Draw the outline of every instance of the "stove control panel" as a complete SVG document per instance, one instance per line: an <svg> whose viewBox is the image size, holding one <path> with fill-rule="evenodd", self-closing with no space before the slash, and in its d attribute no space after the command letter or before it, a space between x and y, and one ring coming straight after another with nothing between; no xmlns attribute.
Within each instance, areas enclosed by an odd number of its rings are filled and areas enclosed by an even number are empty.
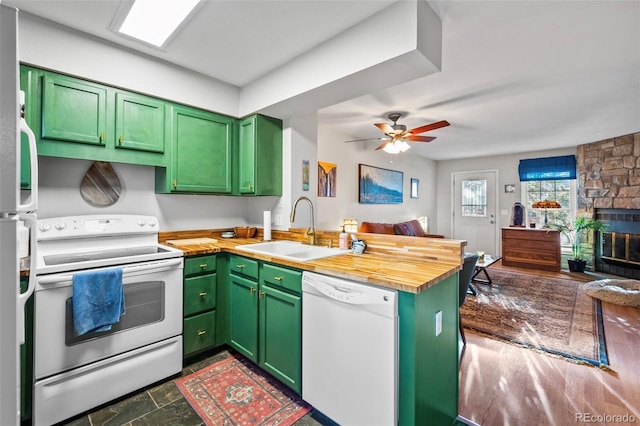
<svg viewBox="0 0 640 426"><path fill-rule="evenodd" d="M43 219L38 220L37 235L37 240L46 240L90 237L116 235L151 234L157 234L159 231L159 225L156 217L151 216L131 215L88 215L84 216L73 216Z"/></svg>

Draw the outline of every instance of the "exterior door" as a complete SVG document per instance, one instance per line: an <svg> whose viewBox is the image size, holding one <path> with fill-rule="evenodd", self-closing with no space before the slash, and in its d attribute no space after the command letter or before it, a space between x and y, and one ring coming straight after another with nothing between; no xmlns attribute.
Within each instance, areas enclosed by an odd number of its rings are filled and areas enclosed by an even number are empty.
<svg viewBox="0 0 640 426"><path fill-rule="evenodd" d="M492 256L498 256L498 240L497 197L497 170L469 172L454 173L452 177L453 183L453 228L452 232L453 238L467 241L466 252L472 252L482 251Z"/></svg>

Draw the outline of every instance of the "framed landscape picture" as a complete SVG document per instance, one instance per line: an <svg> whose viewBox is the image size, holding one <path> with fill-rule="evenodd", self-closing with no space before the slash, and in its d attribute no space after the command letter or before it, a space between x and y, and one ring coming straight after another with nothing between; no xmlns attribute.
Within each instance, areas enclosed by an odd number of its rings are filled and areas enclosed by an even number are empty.
<svg viewBox="0 0 640 426"><path fill-rule="evenodd" d="M365 165L359 163L359 202L363 204L399 204L403 202L403 174L402 172Z"/></svg>

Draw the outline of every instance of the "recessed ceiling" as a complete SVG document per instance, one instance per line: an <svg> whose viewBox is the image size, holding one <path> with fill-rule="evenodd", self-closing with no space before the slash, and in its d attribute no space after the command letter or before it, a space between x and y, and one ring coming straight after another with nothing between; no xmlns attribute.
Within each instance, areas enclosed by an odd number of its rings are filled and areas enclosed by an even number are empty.
<svg viewBox="0 0 640 426"><path fill-rule="evenodd" d="M404 112L399 122L411 128L441 120L449 121L451 126L427 133L438 138L431 143L415 143L409 152L437 160L463 158L568 147L640 131L640 1L605 1L528 2L486 1L434 1L428 2L443 20L442 68L441 72L319 110L319 126L330 126L350 140L382 136L373 123L387 121L388 112ZM108 29L120 3L112 0L12 0L6 2L23 10L86 33L201 73L215 79L242 87L387 7L395 1L362 0L350 1L228 1L208 0L164 49L156 49L119 36ZM391 22L379 30L388 32L401 23ZM358 142L374 148L374 142Z"/></svg>

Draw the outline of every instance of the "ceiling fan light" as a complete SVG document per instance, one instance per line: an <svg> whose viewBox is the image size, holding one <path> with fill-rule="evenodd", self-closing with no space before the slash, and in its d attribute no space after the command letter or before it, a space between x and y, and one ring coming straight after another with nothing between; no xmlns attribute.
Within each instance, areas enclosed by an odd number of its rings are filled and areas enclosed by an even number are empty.
<svg viewBox="0 0 640 426"><path fill-rule="evenodd" d="M410 146L406 141L402 140L397 140L388 144L382 149L386 152L390 154L398 154L406 151L411 148L410 147Z"/></svg>

